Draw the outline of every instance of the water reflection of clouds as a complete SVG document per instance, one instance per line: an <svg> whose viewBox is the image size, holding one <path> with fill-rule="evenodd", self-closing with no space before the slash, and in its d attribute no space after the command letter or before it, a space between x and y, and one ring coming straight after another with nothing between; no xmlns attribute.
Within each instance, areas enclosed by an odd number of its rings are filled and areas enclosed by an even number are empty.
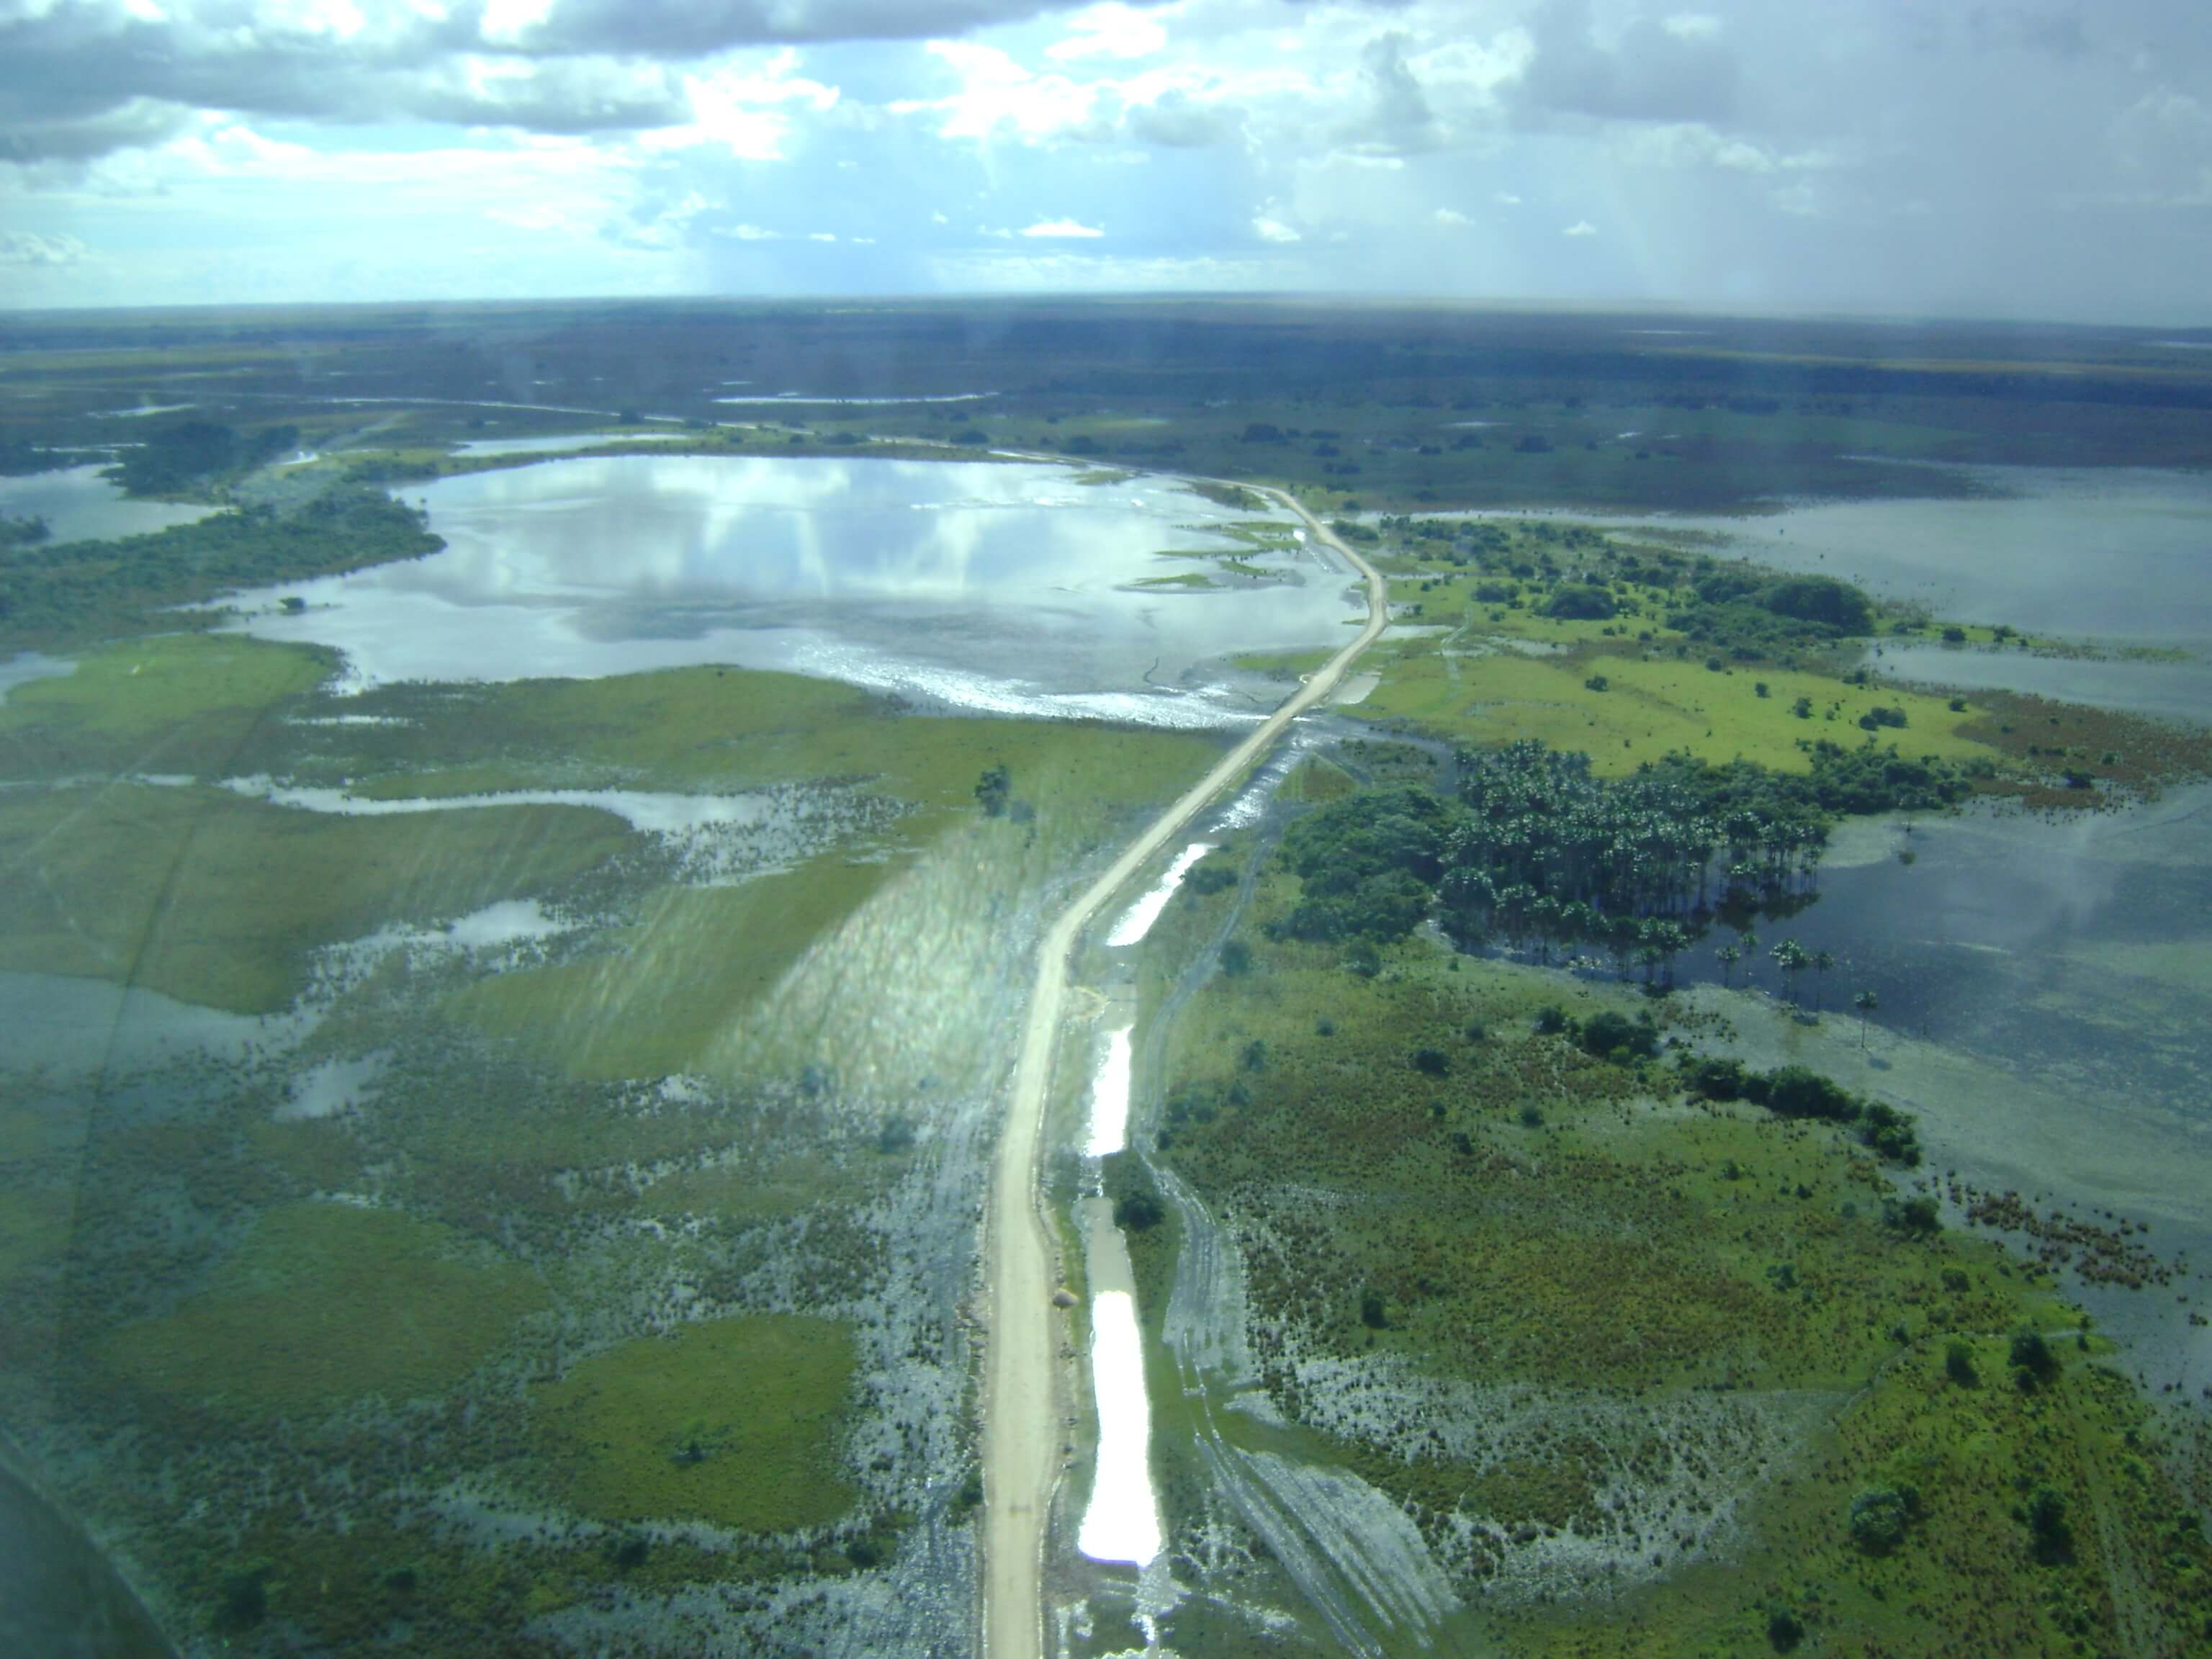
<svg viewBox="0 0 2212 1659"><path fill-rule="evenodd" d="M1249 711L1176 693L1221 678L1196 670L1232 651L1301 648L1334 636L1351 610L1346 579L1310 550L1245 556L1276 566L1283 580L1212 592L1164 592L1131 586L1159 568L1158 549L1242 545L1205 529L1239 516L1152 479L1071 490L1063 469L1042 465L644 455L568 459L443 480L425 493L443 553L277 590L306 600L305 611L286 615L266 593L242 625L263 637L323 642L346 654L349 684L611 674L711 662L821 673L994 712L1131 718L1176 725L1231 723Z"/></svg>

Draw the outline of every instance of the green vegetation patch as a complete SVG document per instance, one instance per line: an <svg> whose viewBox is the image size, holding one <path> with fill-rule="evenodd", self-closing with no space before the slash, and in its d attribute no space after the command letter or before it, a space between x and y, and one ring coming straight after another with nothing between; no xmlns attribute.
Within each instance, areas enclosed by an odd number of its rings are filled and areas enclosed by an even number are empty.
<svg viewBox="0 0 2212 1659"><path fill-rule="evenodd" d="M814 942L854 913L894 872L887 862L857 863L830 854L730 888L661 890L647 899L635 924L611 931L586 957L483 979L458 994L448 1006L459 1018L495 1036L527 1040L575 1075L605 1079L661 1076L693 1068Z"/></svg>
<svg viewBox="0 0 2212 1659"><path fill-rule="evenodd" d="M522 1318L544 1304L546 1297L534 1275L434 1223L343 1203L284 1205L263 1215L240 1247L221 1264L207 1288L165 1316L125 1327L100 1346L104 1369L137 1390L183 1405L213 1407L232 1415L269 1416L323 1409L374 1395L397 1401L436 1393L475 1369L504 1346Z"/></svg>
<svg viewBox="0 0 2212 1659"><path fill-rule="evenodd" d="M0 764L15 776L100 774L210 774L229 769L256 729L278 705L311 692L330 672L329 661L319 651L229 636L171 634L87 653L72 673L16 687L0 705Z"/></svg>
<svg viewBox="0 0 2212 1659"><path fill-rule="evenodd" d="M503 899L544 894L636 844L625 825L611 815L574 807L501 807L367 818L320 814L256 802L221 789L115 785L0 794L0 966L106 978L236 1012L272 1012L287 1006L305 983L313 949L369 933L393 921L450 919Z"/></svg>
<svg viewBox="0 0 2212 1659"><path fill-rule="evenodd" d="M849 1393L854 1352L849 1331L832 1321L800 1316L762 1315L690 1324L672 1337L634 1340L578 1364L561 1381L536 1390L532 1434L544 1482L559 1498L594 1519L613 1522L697 1519L747 1533L781 1532L835 1522L854 1501L836 1462L836 1432Z"/></svg>

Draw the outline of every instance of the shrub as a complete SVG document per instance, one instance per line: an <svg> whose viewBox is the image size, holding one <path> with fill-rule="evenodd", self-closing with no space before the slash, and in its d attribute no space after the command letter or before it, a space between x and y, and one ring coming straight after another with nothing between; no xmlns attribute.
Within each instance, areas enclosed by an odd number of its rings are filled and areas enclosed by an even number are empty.
<svg viewBox="0 0 2212 1659"><path fill-rule="evenodd" d="M2057 1355L2039 1332L2030 1329L2019 1332L2013 1337L2009 1350L2009 1361L2021 1388L2029 1389L2047 1382L2056 1375L2058 1366Z"/></svg>
<svg viewBox="0 0 2212 1659"><path fill-rule="evenodd" d="M1885 1486L1863 1490L1854 1498L1850 1509L1849 1527L1853 1543L1869 1554L1887 1554L1905 1540L1911 1516L1907 1499L1897 1491Z"/></svg>
<svg viewBox="0 0 2212 1659"><path fill-rule="evenodd" d="M1449 1058L1443 1050L1428 1047L1415 1049L1411 1058L1413 1067L1428 1076L1440 1079L1448 1075L1450 1068Z"/></svg>
<svg viewBox="0 0 2212 1659"><path fill-rule="evenodd" d="M1618 615L1618 604L1609 589L1593 584L1562 584L1543 605L1542 614L1553 618L1607 621Z"/></svg>
<svg viewBox="0 0 2212 1659"><path fill-rule="evenodd" d="M1920 1163L1921 1152L1913 1117L1881 1103L1868 1103L1863 1109L1861 1139L1883 1161L1913 1168Z"/></svg>
<svg viewBox="0 0 2212 1659"><path fill-rule="evenodd" d="M1597 1058L1626 1061L1656 1054L1659 1038L1656 1028L1648 1018L1633 1022L1618 1012L1607 1010L1593 1016L1582 1028L1579 1042L1584 1051Z"/></svg>
<svg viewBox="0 0 2212 1659"><path fill-rule="evenodd" d="M1945 1371L1949 1381L1959 1387L1971 1388L1978 1386L1979 1380L1971 1346L1966 1341L1955 1339L1948 1343L1945 1354Z"/></svg>
<svg viewBox="0 0 2212 1659"><path fill-rule="evenodd" d="M2033 1554L2039 1564L2059 1566L2073 1560L2073 1541L2064 1496L2048 1485L2036 1487L2026 1507L2025 1518L2030 1530Z"/></svg>
<svg viewBox="0 0 2212 1659"><path fill-rule="evenodd" d="M1565 1011L1554 1005L1548 1005L1539 1009L1534 1018L1534 1027L1539 1035L1558 1035L1567 1031L1573 1023Z"/></svg>
<svg viewBox="0 0 2212 1659"><path fill-rule="evenodd" d="M1362 1323L1371 1329L1382 1329L1387 1327L1388 1322L1386 1304L1379 1291L1370 1288L1364 1292L1361 1300L1360 1316Z"/></svg>
<svg viewBox="0 0 2212 1659"><path fill-rule="evenodd" d="M1232 939L1224 943L1220 951L1219 961L1223 974L1233 977L1241 976L1249 972L1252 959L1250 946L1244 939Z"/></svg>
<svg viewBox="0 0 2212 1659"><path fill-rule="evenodd" d="M1702 1097L1717 1101L1732 1101L1742 1097L1746 1080L1744 1066L1740 1060L1731 1058L1707 1058L1698 1061L1690 1070L1688 1080L1691 1090Z"/></svg>
<svg viewBox="0 0 2212 1659"><path fill-rule="evenodd" d="M1796 1649L1802 1641L1805 1632L1802 1622L1791 1608L1778 1603L1770 1608L1766 1628L1769 1642L1776 1652L1786 1654Z"/></svg>
<svg viewBox="0 0 2212 1659"><path fill-rule="evenodd" d="M1872 607L1865 594L1846 582L1824 576L1797 576L1768 583L1758 595L1758 604L1774 615L1814 623L1847 635L1863 635L1871 630L1873 621Z"/></svg>
<svg viewBox="0 0 2212 1659"><path fill-rule="evenodd" d="M1884 1222L1893 1230L1911 1237L1923 1238L1931 1237L1942 1229L1940 1206L1933 1197L1919 1195L1901 1201L1888 1200L1883 1202Z"/></svg>
<svg viewBox="0 0 2212 1659"><path fill-rule="evenodd" d="M1848 1122L1859 1117L1861 1108L1857 1098L1827 1078L1801 1066L1784 1066L1768 1076L1763 1103L1779 1115Z"/></svg>
<svg viewBox="0 0 2212 1659"><path fill-rule="evenodd" d="M1158 1224L1165 1218L1164 1208L1156 1194L1145 1188L1125 1193L1114 1205L1113 1218L1117 1225L1132 1231L1144 1231Z"/></svg>

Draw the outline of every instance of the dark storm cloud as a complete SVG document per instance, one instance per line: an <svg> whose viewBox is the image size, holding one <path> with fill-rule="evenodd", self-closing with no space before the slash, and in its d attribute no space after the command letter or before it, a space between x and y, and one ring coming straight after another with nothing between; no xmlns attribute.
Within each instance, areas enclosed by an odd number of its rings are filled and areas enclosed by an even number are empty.
<svg viewBox="0 0 2212 1659"><path fill-rule="evenodd" d="M1551 0L1529 20L1536 52L1519 89L1523 104L1536 112L1635 120L1726 122L1735 113L1740 70L1735 52L1719 38L1678 31L1647 15L1634 19L1611 46L1601 45L1594 31L1589 0Z"/></svg>
<svg viewBox="0 0 2212 1659"><path fill-rule="evenodd" d="M43 11L0 0L0 161L65 163L163 139L199 109L353 124L414 118L574 135L675 124L689 115L676 67L722 49L785 43L940 36L1073 7L1082 0L580 0L556 1L544 21L485 39L485 6L466 3L443 19L424 19L367 0L365 26L349 35L274 21L242 0L186 0L160 21L140 19L100 0L70 0Z"/></svg>

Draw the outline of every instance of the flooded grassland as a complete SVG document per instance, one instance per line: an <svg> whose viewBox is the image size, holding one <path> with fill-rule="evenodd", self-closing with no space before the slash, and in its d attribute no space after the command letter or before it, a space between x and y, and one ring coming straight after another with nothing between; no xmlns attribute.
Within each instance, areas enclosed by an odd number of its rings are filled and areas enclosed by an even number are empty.
<svg viewBox="0 0 2212 1659"><path fill-rule="evenodd" d="M514 1651L953 1651L971 1619L969 1290L994 1093L1024 983L1024 947L1055 893L1216 754L1237 699L1152 725L992 713L1000 692L1042 713L1182 706L1196 694L1146 684L1146 619L1206 597L1148 594L1104 617L1115 672L1031 659L963 666L957 635L890 612L915 594L880 571L860 579L882 620L842 629L838 581L808 595L811 625L851 658L934 664L944 696L744 665L747 642L789 631L730 571L800 544L822 571L882 550L854 526L750 532L726 489L714 533L609 530L591 569L575 524L505 543L484 517L448 539L483 585L446 586L431 558L404 570L407 621L337 584L289 586L244 605L255 632L141 639L79 653L70 672L17 678L0 703L0 973L12 1015L0 1080L0 1389L17 1437L186 1650L471 1652L493 1631ZM1051 538L1000 549L999 586L1025 582L1069 612L1118 590L1106 549L1053 580L1021 574ZM990 526L937 541L928 497L901 508L954 611ZM565 498L507 502L517 523L562 522ZM1117 531L1127 578L1165 538ZM382 637L418 651L398 671L376 654ZM500 653L525 625L550 654Z"/></svg>
<svg viewBox="0 0 2212 1659"><path fill-rule="evenodd" d="M1937 1652L1964 1632L2004 1652L2185 1653L2212 1626L2203 1531L2205 1251L2201 979L2204 733L2128 712L1943 686L1861 676L1859 648L1729 608L1738 591L1664 566L1652 541L1530 523L1458 538L1382 526L1400 626L1378 650L1378 680L1261 813L1221 831L1139 937L1097 941L1100 1079L1119 1100L1119 1047L1128 1047L1125 1150L1070 1133L1065 1189L1100 1191L1122 1226L1146 1341L1163 1547L1141 1572L1105 1562L1063 1580L1071 1651L1110 1653L1152 1638L1183 1651L1693 1654L1836 1645ZM1328 935L1312 908L1343 860L1298 871L1275 848L1298 811L1360 788L1378 820L1406 783L1455 794L1455 746L1530 736L1587 756L1599 785L1674 753L1717 769L1749 760L1844 817L1816 875L1759 884L1740 871L1714 880L1744 894L1674 937L1517 920L1457 948L1433 927ZM1840 1088L1839 1122L1745 1100L1729 1062L1759 1082L1801 1066ZM1948 618L1876 617L1937 652ZM1971 611L1966 650L2021 651ZM1884 792L1953 800L1954 811L1881 808ZM1386 830L1343 859L1402 857ZM2084 660L2046 635L2029 661Z"/></svg>

